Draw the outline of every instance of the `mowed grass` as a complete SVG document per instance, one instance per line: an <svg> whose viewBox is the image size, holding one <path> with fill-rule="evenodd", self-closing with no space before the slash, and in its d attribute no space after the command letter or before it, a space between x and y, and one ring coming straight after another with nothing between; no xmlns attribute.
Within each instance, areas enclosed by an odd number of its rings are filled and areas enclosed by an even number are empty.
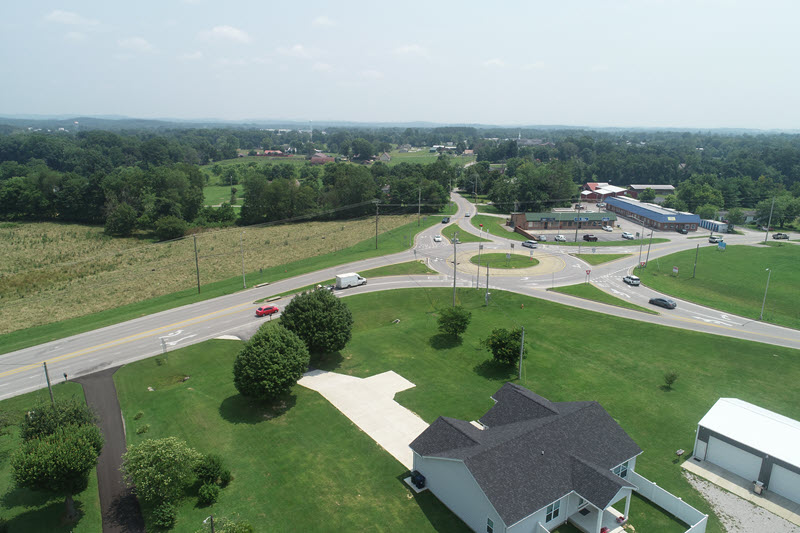
<svg viewBox="0 0 800 533"><path fill-rule="evenodd" d="M794 245L765 247L728 245L725 251L719 251L716 245L707 245L699 248L696 277L692 279L696 250L689 250L662 257L657 261L650 261L646 269L637 269L637 274L645 285L671 296L687 300L752 319L759 319L768 277L767 267L771 270L763 319L767 322L800 329L800 247ZM679 268L678 276L672 276L673 265Z"/></svg>
<svg viewBox="0 0 800 533"><path fill-rule="evenodd" d="M438 311L452 304L451 289L405 289L345 297L355 319L353 339L342 352L314 360L315 367L364 378L392 369L416 385L396 395L396 400L431 423L440 415L475 421L493 405L489 397L507 381L517 381L515 369L495 365L480 343L494 328L524 326L529 353L524 362L521 384L552 401L598 400L645 451L637 460L637 471L709 515L711 507L683 478L679 464L674 463L676 449L692 450L696 423L719 397L737 397L794 418L800 417L800 390L795 386L800 370L800 354L795 350L630 321L498 290L485 308L481 291L459 289L457 302L473 313L470 327L459 342L437 332ZM199 510L191 499L181 507L177 531L194 531L207 515L224 516L235 513L269 530L339 530L357 522L359 530L461 531L463 526L427 492L414 497L399 481L405 469L318 395L297 385L283 407L276 410L239 398L232 384L231 365L241 344L234 341L213 341L169 353L166 358L145 360L124 367L115 377L131 444L148 437L178 436L202 451L222 453L235 477L216 505ZM633 499L630 522L640 531L681 532L687 529L642 500ZM578 333L599 322L614 334L613 339ZM663 389L663 373L675 369L680 375L671 392ZM707 532L722 533L721 524L712 516ZM150 423L148 434L136 435L137 427ZM141 410L145 415L137 422L132 415Z"/></svg>
<svg viewBox="0 0 800 533"><path fill-rule="evenodd" d="M453 223L441 229L441 234L452 243L458 233L457 237L461 243L474 242L489 242L488 239L481 238L461 229L457 224Z"/></svg>
<svg viewBox="0 0 800 533"><path fill-rule="evenodd" d="M76 524L62 523L62 517L65 511L64 497L50 493L17 488L13 481L11 462L12 455L23 442L19 434L19 424L26 412L43 402L49 404L50 398L46 388L9 399L0 402L0 418L8 417L12 425L5 428L0 427L0 518L7 520L7 529L8 533L27 532L95 533L101 530L101 512L98 492L96 470L91 471L87 489L73 498L81 515ZM57 401L75 397L83 401L84 397L82 387L75 383L61 383L53 387L54 396Z"/></svg>
<svg viewBox="0 0 800 533"><path fill-rule="evenodd" d="M623 258L632 256L629 254L588 254L583 253L579 254L570 254L592 265L597 265Z"/></svg>
<svg viewBox="0 0 800 533"><path fill-rule="evenodd" d="M396 150L389 152L391 159L386 165L393 166L405 162L415 164L428 164L436 162L440 155L439 153L430 153L428 148L422 148L420 151L400 153ZM450 160L461 166L465 165L476 160L476 156L460 156L452 155Z"/></svg>
<svg viewBox="0 0 800 533"><path fill-rule="evenodd" d="M210 513L217 519L236 515L247 520L260 531L346 531L354 528L360 531L467 531L464 525L428 492L416 496L401 482L406 469L316 392L296 386L280 408L246 400L238 394L232 383L232 364L243 343L232 341L210 341L170 353L158 363L151 359L128 365L114 375L125 420L129 446L150 438L176 436L203 453L213 452L221 455L234 476L230 485L221 491L218 502L211 507L197 507L194 494L181 505L175 532L196 532ZM147 423L150 427L146 434L137 435L135 430ZM139 420L132 419L139 410L144 414ZM181 381L185 375L191 376L187 383Z"/></svg>
<svg viewBox="0 0 800 533"><path fill-rule="evenodd" d="M225 202L230 203L231 197L231 186L227 185L210 185L203 188L204 196L204 205L209 206L215 206L220 205ZM232 186L237 189L236 196L236 201L233 205L242 205L242 198L243 186L239 185Z"/></svg>
<svg viewBox="0 0 800 533"><path fill-rule="evenodd" d="M614 296L588 283L578 284L553 288L549 290L585 299L638 311L654 315L659 313L655 311L629 302L623 299Z"/></svg>
<svg viewBox="0 0 800 533"><path fill-rule="evenodd" d="M0 353L5 353L121 322L149 314L232 293L242 289L239 237L242 229L237 229L216 245L213 232L197 238L200 251L204 237L208 256L200 252L201 293L197 293L193 252L190 239L162 245L166 249L156 248L158 268L153 272L154 261L146 261L137 267L130 262L137 257L111 252L104 256L119 269L108 277L69 280L64 288L52 290L53 280L43 277L37 293L13 300L2 299L3 305L0 309L0 331L8 332L0 336ZM378 248L372 236L347 247L339 248L337 236L352 232L346 240L359 236L374 235L374 218L361 227L344 222L318 223L272 227L278 239L273 246L271 238L258 242L269 234L258 233L260 228L244 231L247 286L265 282L273 282L336 265L398 252L410 248L415 233L440 222L440 215L426 216L418 227L415 214L398 217L381 217ZM309 235L325 229L316 224L326 224L333 235L324 233L312 241ZM96 268L97 263L82 261L77 264ZM445 208L447 214L454 212L454 206L450 204ZM52 265L51 269L59 275L67 275ZM0 279L0 287L13 276ZM87 244L79 242L78 247L85 251ZM163 285L150 286L163 278ZM407 220L414 221L403 225L396 224ZM136 248L131 253L143 253ZM212 274L219 280L209 280Z"/></svg>
<svg viewBox="0 0 800 533"><path fill-rule="evenodd" d="M512 231L508 231L505 218L496 217L484 215L476 215L471 218L471 222L474 227L478 229L481 229L480 225L483 224L483 231L486 231L492 235L518 241L523 241L528 240L528 238L518 233Z"/></svg>
<svg viewBox="0 0 800 533"><path fill-rule="evenodd" d="M507 258L505 253L484 253L470 258L470 262L477 265L484 266L488 265L492 268L503 269L515 269L532 267L540 263L538 260L532 257L516 254L512 254Z"/></svg>

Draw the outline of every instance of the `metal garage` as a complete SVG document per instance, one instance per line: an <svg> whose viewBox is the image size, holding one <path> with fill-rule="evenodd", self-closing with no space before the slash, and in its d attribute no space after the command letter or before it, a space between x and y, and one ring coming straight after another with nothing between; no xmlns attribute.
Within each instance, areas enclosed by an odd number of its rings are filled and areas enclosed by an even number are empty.
<svg viewBox="0 0 800 533"><path fill-rule="evenodd" d="M694 449L695 458L715 464L749 481L760 481L767 490L800 504L800 422L744 401L733 398L720 398L699 422Z"/></svg>

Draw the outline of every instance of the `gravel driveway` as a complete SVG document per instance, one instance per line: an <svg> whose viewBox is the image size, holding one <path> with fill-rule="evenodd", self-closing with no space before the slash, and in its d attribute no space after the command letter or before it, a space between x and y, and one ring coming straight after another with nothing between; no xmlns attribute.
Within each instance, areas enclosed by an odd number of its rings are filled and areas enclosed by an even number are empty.
<svg viewBox="0 0 800 533"><path fill-rule="evenodd" d="M757 532L772 533L800 533L800 528L782 518L731 493L726 491L707 481L688 472L683 473L695 489L699 491L712 507L728 533L753 533Z"/></svg>

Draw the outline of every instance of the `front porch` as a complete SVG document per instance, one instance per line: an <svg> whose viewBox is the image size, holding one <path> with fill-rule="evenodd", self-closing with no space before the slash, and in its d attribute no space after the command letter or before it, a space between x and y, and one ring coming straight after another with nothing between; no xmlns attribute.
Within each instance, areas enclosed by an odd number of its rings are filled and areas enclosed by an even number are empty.
<svg viewBox="0 0 800 533"><path fill-rule="evenodd" d="M600 531L604 533L627 533L617 519L624 515L612 507L608 508L604 511L601 511L591 505L588 505L570 516L567 521L585 533L596 533ZM600 512L602 512L602 517L598 528L598 520Z"/></svg>

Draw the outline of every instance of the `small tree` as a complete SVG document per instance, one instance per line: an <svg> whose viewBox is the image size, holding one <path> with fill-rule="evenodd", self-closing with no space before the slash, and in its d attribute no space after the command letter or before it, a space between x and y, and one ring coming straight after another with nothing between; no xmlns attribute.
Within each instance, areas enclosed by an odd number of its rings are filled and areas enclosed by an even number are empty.
<svg viewBox="0 0 800 533"><path fill-rule="evenodd" d="M740 225L744 223L746 217L743 209L738 207L730 209L727 215L727 220L732 224L736 225Z"/></svg>
<svg viewBox="0 0 800 533"><path fill-rule="evenodd" d="M25 441L50 435L56 432L59 427L71 425L82 426L96 424L97 420L95 413L82 401L73 398L68 400L61 400L54 406L47 403L40 403L26 413L20 426L20 435Z"/></svg>
<svg viewBox="0 0 800 533"><path fill-rule="evenodd" d="M241 395L268 400L275 399L290 389L308 368L310 356L306 345L296 334L280 325L272 325L268 323L263 325L238 354L234 364L234 384Z"/></svg>
<svg viewBox="0 0 800 533"><path fill-rule="evenodd" d="M126 203L121 203L110 210L106 218L104 230L108 235L126 236L130 236L135 228L137 219L137 214L134 208Z"/></svg>
<svg viewBox="0 0 800 533"><path fill-rule="evenodd" d="M638 195L638 201L645 203L651 203L655 200L656 196L654 189L648 187Z"/></svg>
<svg viewBox="0 0 800 533"><path fill-rule="evenodd" d="M159 218L155 224L155 233L159 240L163 241L175 239L183 237L187 229L187 225L185 221L175 216L170 215Z"/></svg>
<svg viewBox="0 0 800 533"><path fill-rule="evenodd" d="M455 306L446 308L440 311L440 315L438 319L438 326L441 333L457 337L465 332L471 319L471 313L461 306Z"/></svg>
<svg viewBox="0 0 800 533"><path fill-rule="evenodd" d="M493 354L493 359L500 363L511 365L516 364L519 360L520 350L520 346L522 338L522 332L521 328L510 330L503 328L499 328L493 330L490 336L480 342L481 344L489 350ZM528 350L524 347L523 355Z"/></svg>
<svg viewBox="0 0 800 533"><path fill-rule="evenodd" d="M696 212L700 217L702 219L715 220L719 209L716 205L705 204L705 205L698 207Z"/></svg>
<svg viewBox="0 0 800 533"><path fill-rule="evenodd" d="M679 376L676 371L669 371L664 374L664 379L665 385L667 389L672 389L672 385L676 382Z"/></svg>
<svg viewBox="0 0 800 533"><path fill-rule="evenodd" d="M146 440L139 444L131 446L123 456L122 470L127 484L136 486L137 495L147 502L153 504L165 502L172 503L179 501L184 491L194 480L194 467L202 456L182 441L174 437L167 438Z"/></svg>
<svg viewBox="0 0 800 533"><path fill-rule="evenodd" d="M280 324L289 330L297 334L306 344L310 353L327 353L339 351L344 348L351 338L353 323L352 315L346 303L327 290L314 290L297 296L286 306L281 315Z"/></svg>

